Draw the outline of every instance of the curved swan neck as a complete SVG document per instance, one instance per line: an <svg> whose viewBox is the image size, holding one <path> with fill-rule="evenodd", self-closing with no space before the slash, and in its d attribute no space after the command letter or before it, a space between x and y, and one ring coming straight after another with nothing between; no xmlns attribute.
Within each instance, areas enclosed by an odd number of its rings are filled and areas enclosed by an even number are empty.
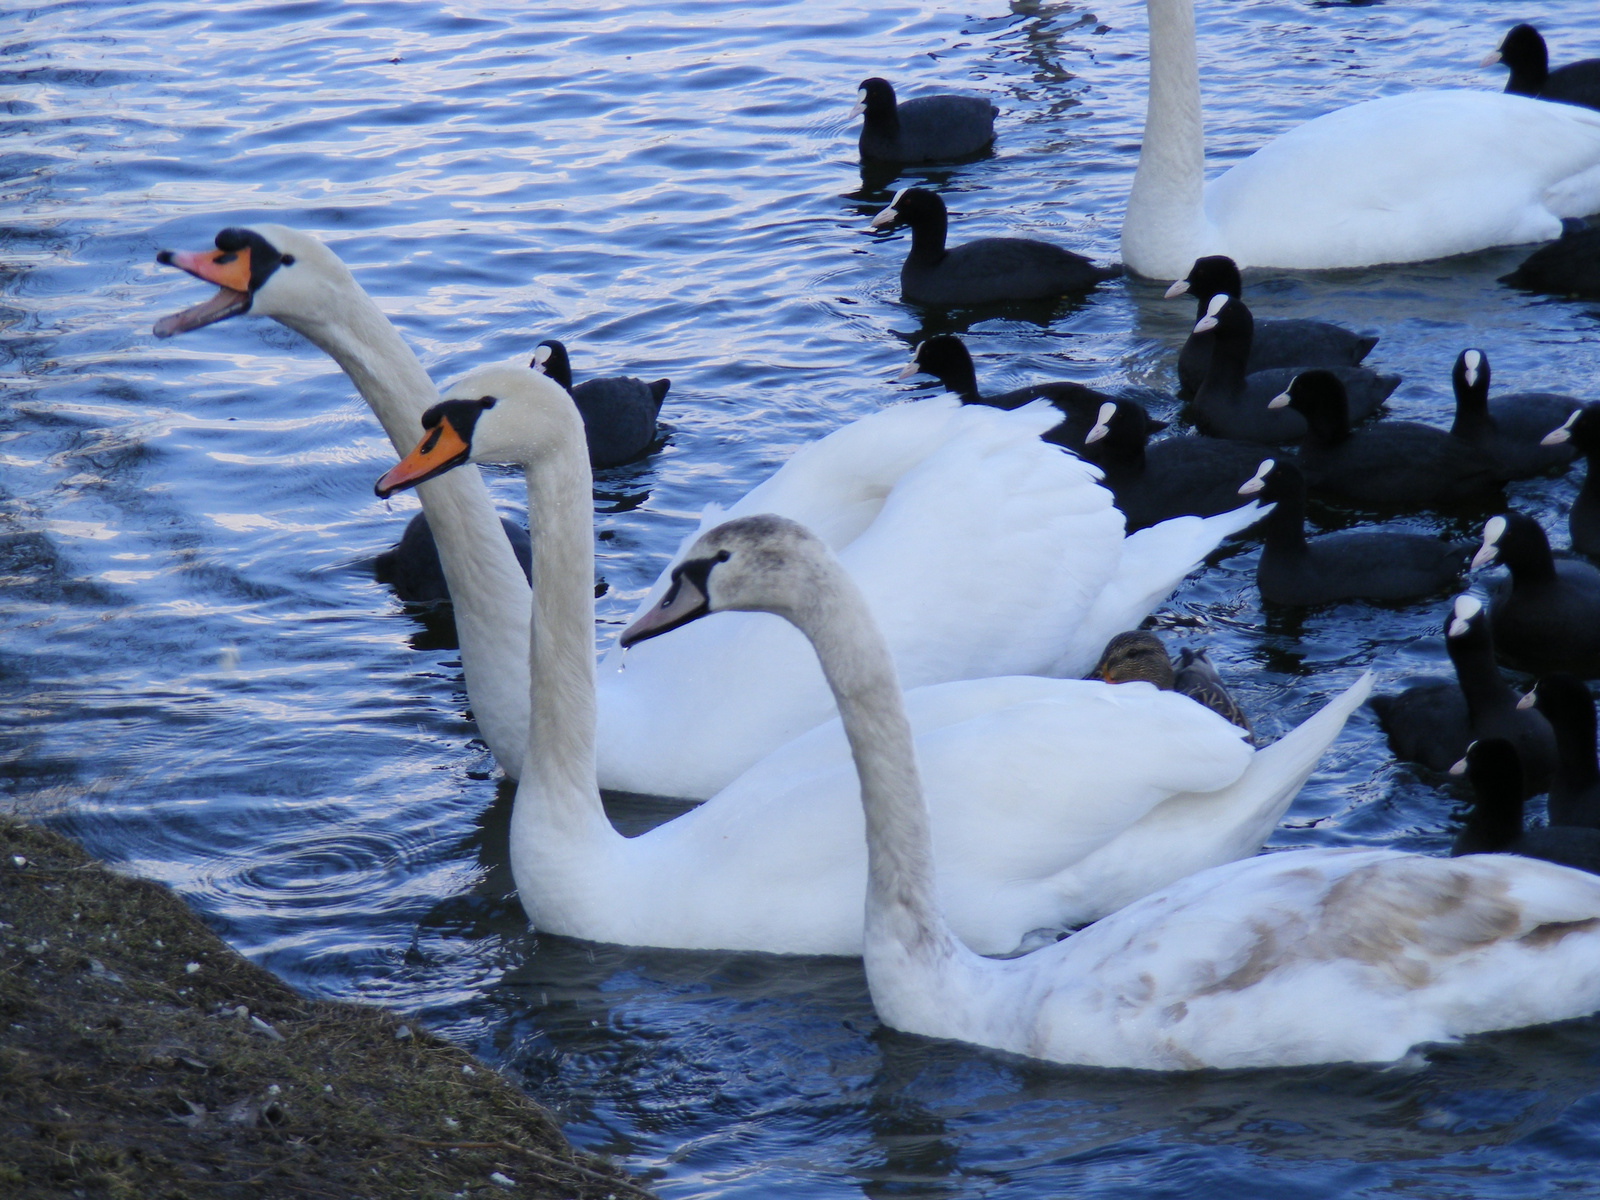
<svg viewBox="0 0 1600 1200"><path fill-rule="evenodd" d="M501 768L514 777L520 769L527 726L519 671L509 676L502 665L524 657L528 587L475 465L467 465L418 487L451 596L469 699L480 731ZM348 273L326 277L332 292L304 310L270 312L273 318L311 340L349 376L403 457L420 435L422 413L438 399L437 389L396 329Z"/></svg>
<svg viewBox="0 0 1600 1200"><path fill-rule="evenodd" d="M335 317L288 313L276 315L277 320L308 338L344 370L378 418L400 455L410 451L419 436L421 414L437 399L437 391L418 360L371 298L352 281L340 290L339 303Z"/></svg>
<svg viewBox="0 0 1600 1200"><path fill-rule="evenodd" d="M597 785L595 739L597 711L594 658L592 481L580 418L573 407L568 435L530 458L526 466L532 558L533 606L529 645L529 714L528 747L512 825L534 821L546 836L552 832L579 837L616 835L605 816Z"/></svg>
<svg viewBox="0 0 1600 1200"><path fill-rule="evenodd" d="M894 661L858 587L838 563L819 564L821 578L810 602L788 615L812 643L837 704L860 780L868 847L867 948L885 940L904 954L926 964L949 958L960 946L938 909L933 870L930 826Z"/></svg>
<svg viewBox="0 0 1600 1200"><path fill-rule="evenodd" d="M1155 278L1181 278L1203 248L1204 138L1192 0L1147 0L1150 51L1149 94L1141 152L1127 205L1122 234L1122 254L1125 265L1140 275Z"/></svg>

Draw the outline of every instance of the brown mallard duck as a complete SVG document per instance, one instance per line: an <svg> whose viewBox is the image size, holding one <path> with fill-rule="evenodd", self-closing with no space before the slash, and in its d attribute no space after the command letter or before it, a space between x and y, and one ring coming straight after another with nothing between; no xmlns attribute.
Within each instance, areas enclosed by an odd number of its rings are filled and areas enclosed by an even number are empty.
<svg viewBox="0 0 1600 1200"><path fill-rule="evenodd" d="M1186 648L1180 651L1179 661L1174 664L1163 643L1152 633L1140 630L1119 633L1110 640L1089 676L1110 683L1141 681L1152 683L1161 690L1175 690L1214 711L1253 735L1253 730L1245 714L1226 688L1205 650Z"/></svg>

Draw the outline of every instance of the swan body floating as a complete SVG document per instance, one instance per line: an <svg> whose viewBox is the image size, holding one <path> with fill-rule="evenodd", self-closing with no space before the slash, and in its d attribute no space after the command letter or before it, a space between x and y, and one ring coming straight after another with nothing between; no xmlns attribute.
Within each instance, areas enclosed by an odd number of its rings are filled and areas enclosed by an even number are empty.
<svg viewBox="0 0 1600 1200"><path fill-rule="evenodd" d="M775 511L818 527L854 565L896 647L904 676L916 684L999 674L1083 674L1110 633L1135 625L1222 540L1260 515L1247 508L1202 521L1173 522L1123 539L1121 518L1090 467L1037 440L1060 419L1047 403L1007 413L946 397L881 410L808 446L730 511ZM801 638L775 618L739 615L685 635L692 647L651 646L629 657L625 673L614 653L602 673L598 754L602 787L700 799L712 795L766 753L833 715L832 700ZM275 224L219 233L218 250L160 258L221 287L214 299L157 324L157 336L169 336L248 311L273 318L305 335L344 367L402 454L411 445L422 413L439 395L412 353L336 256L312 236ZM474 467L420 488L453 600L470 703L485 739L507 775L519 778L528 725L528 586Z"/></svg>
<svg viewBox="0 0 1600 1200"><path fill-rule="evenodd" d="M635 838L621 837L605 818L595 777L595 693L590 478L578 415L564 391L524 367L482 369L460 380L423 420L429 429L416 450L379 482L380 495L470 460L523 463L528 484L535 578L529 747L511 821L510 859L520 898L536 928L581 938L666 947L836 954L860 954L867 880L866 847L857 781L845 732L837 718L780 748L705 803ZM1150 687L1022 676L951 682L915 689L907 696L922 760L929 769L941 892L959 935L983 953L1007 953L1094 918L1179 876L1257 849L1368 688L1364 680L1272 746L1252 752L1239 728L1183 696ZM684 569L654 611L675 611L696 594L692 570Z"/></svg>
<svg viewBox="0 0 1600 1200"><path fill-rule="evenodd" d="M644 617L625 637L652 636L700 613L734 609L781 613L810 637L838 700L859 776L869 858L864 963L874 1006L883 1022L898 1029L1066 1063L1170 1070L1395 1060L1418 1044L1585 1015L1600 1007L1600 878L1548 863L1494 854L1452 860L1376 850L1302 850L1235 861L1185 878L1034 954L1003 961L982 958L963 945L941 908L938 849L918 775L930 779L901 706L893 662L862 598L824 545L793 523L755 516L710 531L693 549L681 568L700 600Z"/></svg>
<svg viewBox="0 0 1600 1200"><path fill-rule="evenodd" d="M728 517L768 511L809 525L839 554L874 608L907 687L999 675L1083 676L1112 634L1137 625L1222 540L1259 520L1259 508L1238 508L1218 516L1177 518L1123 538L1123 519L1093 467L1037 439L1059 422L1059 412L1044 400L1007 413L945 395L883 409L799 450L775 475L725 511L710 507L684 545ZM701 798L712 794L772 750L835 715L832 696L802 636L768 614L728 614L628 652L613 646L599 669L601 781L605 787ZM673 560L635 612L648 610L670 586Z"/></svg>
<svg viewBox="0 0 1600 1200"><path fill-rule="evenodd" d="M1150 32L1150 93L1142 147L1122 230L1121 253L1128 270L1156 279L1181 277L1197 257L1225 253L1241 267L1331 269L1432 259L1497 246L1549 240L1561 235L1563 219L1600 211L1600 112L1500 93L1459 90L1429 90L1376 99L1334 111L1289 130L1209 182L1205 180L1202 114L1192 0L1147 0Z"/></svg>

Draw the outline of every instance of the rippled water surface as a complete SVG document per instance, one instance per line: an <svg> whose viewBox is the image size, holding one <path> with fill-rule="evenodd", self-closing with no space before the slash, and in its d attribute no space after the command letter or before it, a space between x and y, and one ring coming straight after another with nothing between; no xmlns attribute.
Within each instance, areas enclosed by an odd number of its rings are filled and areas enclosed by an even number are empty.
<svg viewBox="0 0 1600 1200"><path fill-rule="evenodd" d="M0 706L11 795L102 855L178 888L239 948L310 993L386 1003L418 1014L499 1065L564 1116L572 1137L653 1176L664 1196L1525 1196L1591 1191L1600 1150L1600 1022L1490 1037L1399 1067L1164 1077L1060 1069L882 1031L855 962L622 950L529 935L509 889L503 842L511 797L471 726L448 624L407 611L370 577L370 558L396 538L416 501L375 502L370 484L394 459L377 423L332 363L279 325L249 317L159 344L148 327L206 290L151 261L158 246L202 248L220 226L271 219L313 231L335 247L440 381L552 335L569 341L580 377L619 369L673 380L661 453L596 478L601 619L613 633L706 501L736 498L807 440L919 389L889 382L925 326L897 297L904 236L868 234L865 219L905 182L930 179L950 201L955 236L1030 231L1112 258L1143 116L1145 31L1141 4L768 2L742 9L706 3L235 3L45 4L0 18L1 185L0 414ZM1501 86L1501 72L1475 68L1511 15L1491 0L1362 6L1204 2L1199 16L1210 147L1218 163L1329 107L1424 85ZM1499 385L1593 395L1600 338L1593 307L1521 296L1493 282L1521 256L1508 251L1402 269L1252 280L1257 313L1330 316L1383 334L1371 363L1406 376L1391 412L1448 422L1450 362L1469 343L1489 351ZM1249 548L1191 579L1160 615L1175 640L1203 643L1274 733L1375 664L1384 680L1445 670L1438 604L1380 610L1348 605L1293 621L1259 608ZM997 390L1043 376L1167 388L1190 308L1144 283L1117 283L1047 321L988 318L968 332L984 384ZM1394 764L1368 714L1357 715L1273 843L1446 848L1456 801L1433 778ZM995 154L970 165L864 178L846 115L859 79L887 75L907 94L947 84L991 96L1003 111ZM1600 52L1600 13L1575 0L1518 8L1547 31L1557 62ZM1562 538L1572 479L1514 484L1511 494ZM661 808L619 798L612 813L629 830L660 820ZM523 510L520 480L502 472L491 481L504 511Z"/></svg>

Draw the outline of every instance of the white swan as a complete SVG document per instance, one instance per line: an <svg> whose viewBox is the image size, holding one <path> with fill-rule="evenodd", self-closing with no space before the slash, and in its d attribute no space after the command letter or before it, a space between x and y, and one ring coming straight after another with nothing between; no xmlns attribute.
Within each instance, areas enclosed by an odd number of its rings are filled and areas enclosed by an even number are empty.
<svg viewBox="0 0 1600 1200"><path fill-rule="evenodd" d="M518 366L475 371L449 388L418 448L378 483L380 495L466 461L522 463L526 472L536 588L532 637L530 748L511 820L510 859L520 898L536 928L595 940L674 947L859 954L867 874L859 791L844 734L837 718L781 749L704 804L636 838L623 838L607 822L595 781L591 480L581 424L570 397L550 380ZM1010 952L1040 931L1081 923L1180 875L1256 849L1368 688L1363 681L1271 748L1252 752L1238 728L1185 697L1146 685L1020 677L944 683L909 693L929 774L942 893L958 934L981 952ZM667 607L694 593L680 573Z"/></svg>
<svg viewBox="0 0 1600 1200"><path fill-rule="evenodd" d="M810 637L836 695L859 775L870 871L863 960L874 1005L885 1023L899 1029L1072 1064L1161 1069L1274 1066L1397 1059L1420 1043L1580 1016L1600 1008L1600 877L1536 860L1494 854L1448 859L1374 850L1301 850L1231 862L1177 882L1053 946L1008 962L981 958L962 944L945 915L938 808L924 802L918 776L938 778L906 721L893 664L862 597L830 551L801 527L777 518L751 516L702 536L681 569L695 595L642 617L624 637L650 637L709 610L753 610L782 614Z"/></svg>
<svg viewBox="0 0 1600 1200"><path fill-rule="evenodd" d="M1210 519L1184 518L1122 539L1122 520L1094 470L1036 440L1060 416L1046 405L1010 414L945 397L883 410L811 444L730 511L776 511L819 528L852 565L890 635L903 675L913 684L1000 674L1083 674L1110 634L1137 624L1219 542L1260 515L1248 508ZM649 647L628 659L625 673L609 658L600 689L599 778L605 788L698 798L712 795L766 753L834 715L832 698L802 637L771 616L726 617L675 646ZM397 333L332 252L305 233L270 224L219 233L219 250L160 257L223 288L213 300L157 324L163 337L247 311L274 318L305 335L343 366L403 454L437 392ZM519 777L528 723L527 642L529 591L502 534L485 490L473 471L422 492L452 595L469 698L486 741L508 776Z"/></svg>
<svg viewBox="0 0 1600 1200"><path fill-rule="evenodd" d="M1204 143L1192 0L1147 0L1150 35L1150 88L1143 143L1122 229L1121 252L1127 268L1151 278L1180 278L1201 255L1226 254L1240 265L1319 269L1413 261L1559 237L1562 219L1600 211L1600 112L1494 92L1431 90L1372 100L1332 112L1288 131L1207 184L1204 179Z"/></svg>

